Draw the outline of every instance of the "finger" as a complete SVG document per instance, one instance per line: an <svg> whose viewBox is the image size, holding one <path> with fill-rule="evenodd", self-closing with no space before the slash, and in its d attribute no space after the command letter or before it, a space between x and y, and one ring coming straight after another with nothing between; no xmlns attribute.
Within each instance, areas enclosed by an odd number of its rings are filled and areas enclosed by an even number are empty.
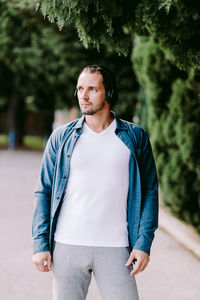
<svg viewBox="0 0 200 300"><path fill-rule="evenodd" d="M48 266L47 264L44 268L45 269L41 272L49 272Z"/></svg>
<svg viewBox="0 0 200 300"><path fill-rule="evenodd" d="M135 257L135 255L134 254L130 254L129 258L126 264L124 265L126 266L130 266L132 263Z"/></svg>
<svg viewBox="0 0 200 300"><path fill-rule="evenodd" d="M49 271L48 267L48 263L46 259L44 262L44 267L43 272L48 272Z"/></svg>
<svg viewBox="0 0 200 300"><path fill-rule="evenodd" d="M134 266L133 269L130 274L132 276L137 275L135 274L139 273L139 271L142 265L142 261L138 261Z"/></svg>
<svg viewBox="0 0 200 300"><path fill-rule="evenodd" d="M38 271L42 271L41 266L40 267L39 263L35 263L37 262L34 263L36 268Z"/></svg>
<svg viewBox="0 0 200 300"><path fill-rule="evenodd" d="M45 259L43 263L40 267L40 271L43 272L48 272L52 269L49 269L49 264L48 259L49 258Z"/></svg>
<svg viewBox="0 0 200 300"><path fill-rule="evenodd" d="M45 267L40 265L39 267L39 271L42 272L46 271L45 270Z"/></svg>
<svg viewBox="0 0 200 300"><path fill-rule="evenodd" d="M148 261L144 261L140 269L140 272L144 271L148 264Z"/></svg>
<svg viewBox="0 0 200 300"><path fill-rule="evenodd" d="M138 274L143 271L144 271L144 270L146 267L148 263L148 261L146 260L143 261L142 260L138 267L134 268L132 272L131 271L131 275L133 275L133 276Z"/></svg>
<svg viewBox="0 0 200 300"><path fill-rule="evenodd" d="M47 264L47 260L45 259L41 259L43 260L40 260L38 264L39 270L39 271L43 272L46 271L47 267L46 268Z"/></svg>
<svg viewBox="0 0 200 300"><path fill-rule="evenodd" d="M49 271L53 270L52 269L52 265L51 256L49 255L47 259L47 266Z"/></svg>

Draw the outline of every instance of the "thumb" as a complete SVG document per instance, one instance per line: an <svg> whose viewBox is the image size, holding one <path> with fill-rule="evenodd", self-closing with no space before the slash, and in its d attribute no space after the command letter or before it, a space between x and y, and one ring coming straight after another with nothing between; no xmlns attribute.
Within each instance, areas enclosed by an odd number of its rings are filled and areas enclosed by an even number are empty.
<svg viewBox="0 0 200 300"><path fill-rule="evenodd" d="M50 272L52 270L52 266L51 255L48 255L47 260L47 265Z"/></svg>
<svg viewBox="0 0 200 300"><path fill-rule="evenodd" d="M132 265L131 264L132 262L135 257L136 256L132 253L131 253L127 262L125 265L126 266Z"/></svg>

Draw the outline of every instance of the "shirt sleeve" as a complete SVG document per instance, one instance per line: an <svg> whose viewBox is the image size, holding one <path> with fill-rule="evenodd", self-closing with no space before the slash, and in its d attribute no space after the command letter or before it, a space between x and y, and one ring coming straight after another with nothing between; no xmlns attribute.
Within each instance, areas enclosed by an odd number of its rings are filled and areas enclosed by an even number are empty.
<svg viewBox="0 0 200 300"><path fill-rule="evenodd" d="M141 146L141 153L139 161L139 165L141 177L142 202L141 208L141 212L138 238L133 248L138 249L150 254L150 250L154 235L155 230L158 228L158 184L156 168L154 160L151 145L147 133L143 130L143 136Z"/></svg>
<svg viewBox="0 0 200 300"><path fill-rule="evenodd" d="M56 144L56 130L51 135L47 143L43 156L36 188L35 193L35 205L32 224L32 229L33 243L34 253L38 252L49 251L49 241L50 221L51 199L53 180L53 176L56 164L57 145Z"/></svg>

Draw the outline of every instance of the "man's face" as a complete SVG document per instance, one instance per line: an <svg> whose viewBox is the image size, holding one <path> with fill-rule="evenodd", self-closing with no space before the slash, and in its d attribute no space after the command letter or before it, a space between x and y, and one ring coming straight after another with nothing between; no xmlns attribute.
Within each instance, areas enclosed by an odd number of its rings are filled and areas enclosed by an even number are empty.
<svg viewBox="0 0 200 300"><path fill-rule="evenodd" d="M102 111L106 109L108 109L109 104L106 100L106 92L103 83L103 78L101 74L99 73L90 73L90 72L86 70L81 73L78 79L77 85L79 105L82 113L86 115L93 115L100 111Z"/></svg>

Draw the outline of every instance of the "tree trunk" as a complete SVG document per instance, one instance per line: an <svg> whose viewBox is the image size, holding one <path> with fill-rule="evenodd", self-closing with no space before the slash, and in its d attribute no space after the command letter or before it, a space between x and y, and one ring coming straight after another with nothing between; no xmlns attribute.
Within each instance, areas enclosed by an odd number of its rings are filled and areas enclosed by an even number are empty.
<svg viewBox="0 0 200 300"><path fill-rule="evenodd" d="M19 147L23 146L24 129L25 113L25 104L24 99L20 98L19 95L16 83L14 81L13 86L13 90L12 95L10 99L10 103L8 115L9 129L9 149L13 150Z"/></svg>
<svg viewBox="0 0 200 300"><path fill-rule="evenodd" d="M44 121L43 126L43 130L42 130L44 135L45 143L46 143L49 137L52 132L52 128L54 119L54 108L51 108L51 109L43 111L43 119Z"/></svg>

